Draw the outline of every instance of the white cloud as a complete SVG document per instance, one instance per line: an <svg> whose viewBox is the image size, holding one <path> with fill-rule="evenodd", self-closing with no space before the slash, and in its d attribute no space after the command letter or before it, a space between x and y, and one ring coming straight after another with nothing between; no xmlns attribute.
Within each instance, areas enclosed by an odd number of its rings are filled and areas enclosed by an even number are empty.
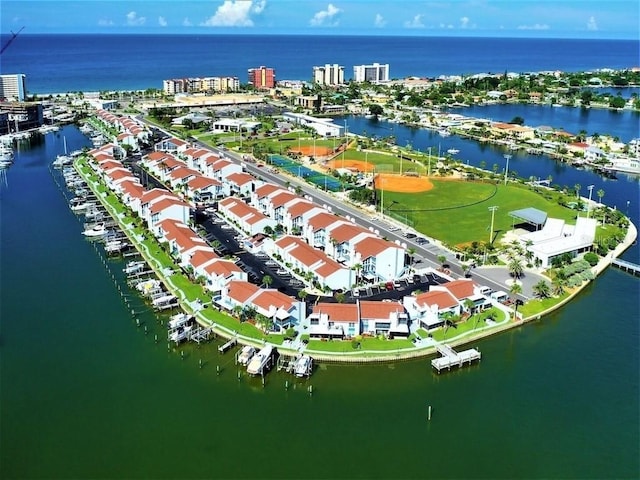
<svg viewBox="0 0 640 480"><path fill-rule="evenodd" d="M185 17L183 21L182 22L182 26L189 27L193 26L193 24L188 17Z"/></svg>
<svg viewBox="0 0 640 480"><path fill-rule="evenodd" d="M596 31L598 30L598 26L596 20L594 16L591 16L588 21L587 24L587 30L592 31Z"/></svg>
<svg viewBox="0 0 640 480"><path fill-rule="evenodd" d="M387 22L382 15L378 13L379 14L376 14L374 21L374 26L378 28L382 28L386 26Z"/></svg>
<svg viewBox="0 0 640 480"><path fill-rule="evenodd" d="M313 17L310 21L310 26L337 26L339 22L339 18L336 17L343 11L341 9L336 7L330 3L327 7L327 9L315 13Z"/></svg>
<svg viewBox="0 0 640 480"><path fill-rule="evenodd" d="M165 18L166 17L160 16L158 18L158 22L159 26L164 27L168 26L167 25L167 22Z"/></svg>
<svg viewBox="0 0 640 480"><path fill-rule="evenodd" d="M404 22L404 27L407 28L423 28L425 27L422 21L423 15L419 14L414 16L412 20Z"/></svg>
<svg viewBox="0 0 640 480"><path fill-rule="evenodd" d="M146 17L139 17L135 11L131 11L126 15L127 25L132 26L140 26L144 25L146 21Z"/></svg>
<svg viewBox="0 0 640 480"><path fill-rule="evenodd" d="M549 30L550 26L547 24L541 24L535 23L537 24L529 25L520 25L516 28L519 30Z"/></svg>
<svg viewBox="0 0 640 480"><path fill-rule="evenodd" d="M452 24L450 24L440 23L439 26L442 29L454 29L454 25Z"/></svg>
<svg viewBox="0 0 640 480"><path fill-rule="evenodd" d="M225 0L223 4L219 6L214 15L201 24L202 26L245 27L252 27L254 23L251 17L252 14L258 15L263 12L266 6L266 0L259 0L255 2L252 0Z"/></svg>
<svg viewBox="0 0 640 480"><path fill-rule="evenodd" d="M460 28L465 29L469 26L469 18L465 16L465 17L460 18Z"/></svg>
<svg viewBox="0 0 640 480"><path fill-rule="evenodd" d="M109 27L114 25L114 23L112 20L108 19L101 19L98 21L98 25L104 27Z"/></svg>

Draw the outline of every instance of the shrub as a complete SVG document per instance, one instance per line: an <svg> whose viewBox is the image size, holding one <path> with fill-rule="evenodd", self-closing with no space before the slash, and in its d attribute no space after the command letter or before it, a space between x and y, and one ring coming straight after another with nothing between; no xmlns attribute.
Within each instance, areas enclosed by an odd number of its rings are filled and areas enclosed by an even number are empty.
<svg viewBox="0 0 640 480"><path fill-rule="evenodd" d="M585 261L589 263L589 265L593 267L594 266L598 263L598 256L597 254L592 252L587 252L589 253L585 253L584 258Z"/></svg>

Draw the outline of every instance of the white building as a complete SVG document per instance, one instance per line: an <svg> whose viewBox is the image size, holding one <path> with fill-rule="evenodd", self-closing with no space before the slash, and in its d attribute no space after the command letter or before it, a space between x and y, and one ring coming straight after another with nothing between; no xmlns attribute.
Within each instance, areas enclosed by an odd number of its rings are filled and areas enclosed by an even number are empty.
<svg viewBox="0 0 640 480"><path fill-rule="evenodd" d="M344 84L344 67L337 64L326 64L323 66L313 66L313 81L318 84L331 86Z"/></svg>
<svg viewBox="0 0 640 480"><path fill-rule="evenodd" d="M389 81L389 64L384 64L375 63L368 65L360 65L354 66L354 82L364 82L377 83Z"/></svg>
<svg viewBox="0 0 640 480"><path fill-rule="evenodd" d="M285 119L295 124L300 125L307 126L314 129L319 135L327 137L339 137L343 135L344 127L339 125L334 124L330 118L317 118L307 115L290 112L286 112L282 115Z"/></svg>
<svg viewBox="0 0 640 480"><path fill-rule="evenodd" d="M26 74L12 74L10 75L0 75L0 99L12 100L13 101L24 101L26 93Z"/></svg>

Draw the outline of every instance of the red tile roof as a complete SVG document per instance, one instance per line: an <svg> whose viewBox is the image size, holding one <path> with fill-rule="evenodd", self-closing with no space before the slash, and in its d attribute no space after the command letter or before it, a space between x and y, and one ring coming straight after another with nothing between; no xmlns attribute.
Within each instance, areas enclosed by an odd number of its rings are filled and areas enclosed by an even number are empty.
<svg viewBox="0 0 640 480"><path fill-rule="evenodd" d="M292 297L286 295L274 289L262 289L256 297L251 300L253 304L265 310L269 310L272 307L279 309L289 310L295 301Z"/></svg>
<svg viewBox="0 0 640 480"><path fill-rule="evenodd" d="M231 174L226 177L226 180L231 183L241 186L256 180L253 176L247 173L243 172L237 172Z"/></svg>
<svg viewBox="0 0 640 480"><path fill-rule="evenodd" d="M319 303L313 307L313 314L327 314L329 321L338 322L359 322L358 310L358 306L354 304L326 303Z"/></svg>
<svg viewBox="0 0 640 480"><path fill-rule="evenodd" d="M242 269L233 262L229 260L221 259L217 259L208 265L204 269L208 274L222 277L226 278L229 277L235 273L242 273Z"/></svg>
<svg viewBox="0 0 640 480"><path fill-rule="evenodd" d="M255 285L245 281L230 281L227 286L228 290L228 296L237 302L243 304L258 292L259 287Z"/></svg>
<svg viewBox="0 0 640 480"><path fill-rule="evenodd" d="M403 305L397 302L364 301L360 301L360 315L361 319L387 319L391 317L393 313L397 312L399 313L403 313L404 309Z"/></svg>
<svg viewBox="0 0 640 480"><path fill-rule="evenodd" d="M430 292L423 293L416 296L416 302L419 305L426 305L430 306L437 305L439 309L444 309L453 307L457 305L458 303L455 297L448 291L428 291Z"/></svg>
<svg viewBox="0 0 640 480"><path fill-rule="evenodd" d="M267 183L263 185L256 189L255 193L257 197L258 198L262 198L266 196L268 196L272 193L276 191L283 190L281 187L271 184Z"/></svg>
<svg viewBox="0 0 640 480"><path fill-rule="evenodd" d="M191 190L196 190L213 186L220 186L221 184L220 182L214 179L200 175L188 181L188 185Z"/></svg>
<svg viewBox="0 0 640 480"><path fill-rule="evenodd" d="M392 242L384 240L377 237L371 236L366 238L365 238L354 245L354 250L361 255L361 259L364 260L370 257L376 256L389 248L401 248Z"/></svg>
<svg viewBox="0 0 640 480"><path fill-rule="evenodd" d="M314 231L328 227L334 223L339 221L343 221L341 218L333 214L326 212L321 212L309 218L308 223Z"/></svg>
<svg viewBox="0 0 640 480"><path fill-rule="evenodd" d="M358 235L362 233L369 233L368 230L354 224L346 222L332 229L329 234L330 238L334 239L338 243L348 242L353 239Z"/></svg>
<svg viewBox="0 0 640 480"><path fill-rule="evenodd" d="M475 283L470 279L459 279L446 283L441 286L445 288L449 291L459 300L461 300L472 297L474 295L474 291Z"/></svg>

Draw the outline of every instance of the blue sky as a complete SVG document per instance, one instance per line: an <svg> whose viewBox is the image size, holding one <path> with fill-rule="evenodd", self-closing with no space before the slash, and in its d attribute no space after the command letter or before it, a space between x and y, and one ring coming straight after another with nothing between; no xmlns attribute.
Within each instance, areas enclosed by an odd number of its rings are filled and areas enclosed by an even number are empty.
<svg viewBox="0 0 640 480"><path fill-rule="evenodd" d="M180 34L199 33L226 34L230 33L251 34L309 34L342 35L349 34L384 35L469 36L525 37L616 38L639 39L640 0L368 0L133 0L3 0L0 4L1 32L7 33L25 26L24 33L140 33Z"/></svg>

